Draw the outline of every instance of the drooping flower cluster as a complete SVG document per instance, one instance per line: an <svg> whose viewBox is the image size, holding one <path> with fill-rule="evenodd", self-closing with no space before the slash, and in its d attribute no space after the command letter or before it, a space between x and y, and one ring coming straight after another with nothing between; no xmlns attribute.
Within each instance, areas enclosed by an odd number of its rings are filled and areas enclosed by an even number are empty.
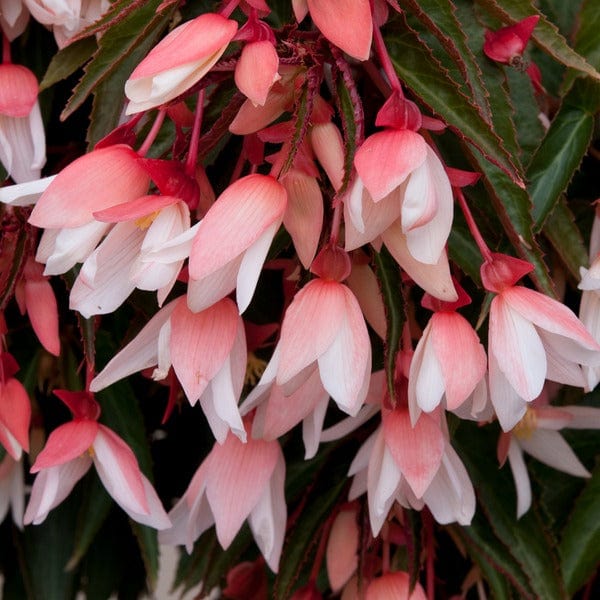
<svg viewBox="0 0 600 600"><path fill-rule="evenodd" d="M323 443L353 441L345 475L352 479L332 507L308 582L294 597L318 597L316 581L324 554L332 590L348 598L425 598L425 591L402 570L390 569L389 547L409 547L404 516L412 509L441 524L470 525L476 510L475 489L454 434L459 419L501 428L497 457L510 463L516 484L518 517L528 511L532 496L523 453L581 478L591 475L556 429L600 427L597 408L553 407L540 400L548 381L591 391L600 378L598 243L592 250L592 266L582 272L581 322L567 306L522 279L541 266L488 248L461 188L477 183L478 174L456 169L436 136L447 128L400 82L379 28L401 11L396 1L292 1L295 24L275 30L264 0L225 1L220 12L201 14L174 26L135 66L124 84L120 122L89 150L44 179L45 149L36 78L27 68L11 63L10 44L30 14L53 32L61 48L109 8L109 2L26 2L16 11L0 6L5 42L0 74L0 160L15 185L0 188L1 213L14 226L0 244L0 311L13 298L48 353L61 356L59 309L49 278L65 277L69 308L78 314L84 339L85 391L57 389L53 392L70 409L73 419L54 428L29 468L35 477L24 512L20 460L30 450L31 406L28 393L16 377L18 362L3 348L0 354L0 441L8 453L0 465L0 515L7 513L9 497L17 525L42 523L93 466L106 490L132 520L160 530L159 542L193 550L196 541L215 525L218 544L228 550L246 521L269 569L278 572L287 532L295 526L303 502L289 516L286 501L286 462L295 426L301 423L305 458L318 460ZM199 412L208 424L210 450L168 514L127 441L101 421L102 391L138 371L169 388L162 424ZM138 302L145 317L102 368L95 368L94 336L113 315ZM496 62L518 64L538 16L485 36L484 53ZM462 208L460 234L481 258L468 270L447 248L456 221L455 202ZM231 569L227 590L264 590L265 582L239 583L263 565L259 562ZM358 531L359 503L364 502L368 533ZM481 300L481 315L466 314L472 297ZM2 348L11 334L1 319ZM127 17L112 12L106 19L114 24ZM428 553L436 545L427 532ZM176 2L162 2L157 14ZM349 36L345 19L356 26Z"/></svg>

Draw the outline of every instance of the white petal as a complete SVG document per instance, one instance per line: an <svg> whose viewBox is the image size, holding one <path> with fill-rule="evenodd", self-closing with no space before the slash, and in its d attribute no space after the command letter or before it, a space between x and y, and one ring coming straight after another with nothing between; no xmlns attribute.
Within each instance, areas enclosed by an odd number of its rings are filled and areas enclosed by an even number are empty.
<svg viewBox="0 0 600 600"><path fill-rule="evenodd" d="M15 206L25 206L35 204L41 195L54 179L57 175L53 175L42 179L36 179L15 185L2 187L0 189L0 202Z"/></svg>
<svg viewBox="0 0 600 600"><path fill-rule="evenodd" d="M325 417L329 401L329 397L323 401L317 402L313 411L304 419L302 424L303 440L305 448L305 461L313 458L317 453Z"/></svg>
<svg viewBox="0 0 600 600"><path fill-rule="evenodd" d="M517 393L508 380L500 370L493 354L491 352L488 354L489 364L489 386L490 400L493 406L501 427L505 431L510 431L521 419L525 414L527 407L526 401Z"/></svg>
<svg viewBox="0 0 600 600"><path fill-rule="evenodd" d="M526 513L531 505L531 485L521 449L513 437L510 442L508 453L509 462L515 483L517 498L517 519Z"/></svg>

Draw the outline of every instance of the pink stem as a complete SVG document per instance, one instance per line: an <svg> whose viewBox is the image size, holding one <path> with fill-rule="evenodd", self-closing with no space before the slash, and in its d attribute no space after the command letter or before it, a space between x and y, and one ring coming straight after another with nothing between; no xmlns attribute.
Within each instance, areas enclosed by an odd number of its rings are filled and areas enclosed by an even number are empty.
<svg viewBox="0 0 600 600"><path fill-rule="evenodd" d="M237 7L240 1L241 0L229 0L229 2L226 2L222 9L219 12L220 15L227 18L230 16Z"/></svg>
<svg viewBox="0 0 600 600"><path fill-rule="evenodd" d="M343 201L338 198L334 203L334 209L333 213L331 229L330 238L330 242L332 246L337 246L341 224L342 216L342 211Z"/></svg>
<svg viewBox="0 0 600 600"><path fill-rule="evenodd" d="M11 59L11 53L10 42L8 38L4 33L3 35L3 63L5 64L9 64L12 62Z"/></svg>
<svg viewBox="0 0 600 600"><path fill-rule="evenodd" d="M453 188L457 199L467 222L470 232L474 239L485 262L492 262L492 253L483 238L468 206L465 198L460 188Z"/></svg>
<svg viewBox="0 0 600 600"><path fill-rule="evenodd" d="M188 176L193 177L195 173L195 168L197 160L199 148L199 143L203 114L205 95L205 89L199 90L191 138L190 145L185 167L185 171Z"/></svg>
<svg viewBox="0 0 600 600"><path fill-rule="evenodd" d="M378 26L374 24L373 29L373 37L375 49L384 71L388 79L390 86L399 93L402 99L403 95L400 81L393 66L380 30Z"/></svg>
<svg viewBox="0 0 600 600"><path fill-rule="evenodd" d="M165 117L166 113L166 108L161 108L158 113L154 123L146 138L141 146L138 151L139 156L143 157L146 155L157 136L159 132Z"/></svg>

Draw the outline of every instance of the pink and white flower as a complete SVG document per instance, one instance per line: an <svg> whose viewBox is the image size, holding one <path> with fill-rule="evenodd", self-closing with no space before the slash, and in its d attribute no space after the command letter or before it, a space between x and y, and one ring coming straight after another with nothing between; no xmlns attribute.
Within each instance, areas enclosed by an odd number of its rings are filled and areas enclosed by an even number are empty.
<svg viewBox="0 0 600 600"><path fill-rule="evenodd" d="M55 393L73 412L73 421L60 426L51 433L45 446L30 471L38 474L34 482L24 519L25 524L38 524L44 521L50 511L64 500L93 464L105 488L115 501L134 521L159 529L165 529L171 524L152 485L141 472L134 454L127 444L109 428L97 422L101 410L92 395L86 392L71 392L57 389Z"/></svg>
<svg viewBox="0 0 600 600"><path fill-rule="evenodd" d="M279 58L276 50L272 42L268 40L258 40L244 45L241 55L236 65L234 77L237 88L254 104L264 106L269 92L274 83L282 77L278 74Z"/></svg>
<svg viewBox="0 0 600 600"><path fill-rule="evenodd" d="M218 14L206 13L182 24L171 31L140 63L134 70L125 84L125 93L130 101L126 111L128 115L152 109L173 100L185 92L202 78L214 65L225 51L237 31L237 23Z"/></svg>
<svg viewBox="0 0 600 600"><path fill-rule="evenodd" d="M33 73L24 66L8 63L0 64L0 160L8 173L17 184L38 179L46 161L45 134L38 99L38 83Z"/></svg>
<svg viewBox="0 0 600 600"><path fill-rule="evenodd" d="M241 314L245 311L251 300L265 259L274 236L282 223L287 204L287 191L274 177L258 174L251 174L235 181L220 195L204 217L192 244L189 263L188 305L195 312L202 310L224 297L236 289L237 303Z"/></svg>
<svg viewBox="0 0 600 600"><path fill-rule="evenodd" d="M216 444L196 472L183 496L169 513L173 527L159 534L159 540L162 544L186 546L187 551L191 552L195 540L206 530L214 524L219 542L225 550L229 547L243 523L247 519L256 541L271 570L277 571L284 538L287 512L284 495L285 463L278 441L267 441L250 438L243 444L236 436L229 434L223 444Z"/></svg>
<svg viewBox="0 0 600 600"><path fill-rule="evenodd" d="M245 440L245 431L237 405L243 386L247 354L243 323L233 302L229 299L223 299L201 312L194 313L189 310L184 297L180 297L160 309L132 341L119 352L92 381L90 387L91 391L98 391L133 373L156 366L153 375L154 380L166 379L171 365L191 405L199 401L215 437L220 442L224 441L229 430Z"/></svg>
<svg viewBox="0 0 600 600"><path fill-rule="evenodd" d="M503 431L509 431L524 417L529 403L539 396L546 379L579 387L587 385L580 365L595 366L600 365L600 347L571 310L562 304L536 291L514 284L534 268L530 263L500 254L492 254L492 258L484 263L481 268L482 281L487 290L496 293L490 307L488 345L490 399Z"/></svg>
<svg viewBox="0 0 600 600"><path fill-rule="evenodd" d="M21 460L15 460L10 454L6 454L0 463L0 522L4 521L10 507L14 524L20 529L23 529L24 500L25 496L24 483L23 465Z"/></svg>

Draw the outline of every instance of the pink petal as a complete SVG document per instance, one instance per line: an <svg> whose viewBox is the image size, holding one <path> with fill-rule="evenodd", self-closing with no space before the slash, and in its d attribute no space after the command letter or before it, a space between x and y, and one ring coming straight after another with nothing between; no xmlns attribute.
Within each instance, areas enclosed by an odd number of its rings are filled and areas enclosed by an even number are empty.
<svg viewBox="0 0 600 600"><path fill-rule="evenodd" d="M41 278L36 280L26 280L25 285L25 302L27 307L27 311L31 324L40 342L48 352L56 356L60 355L60 341L58 327L58 311L56 299L52 288L48 280ZM40 267L40 275L41 277L41 265Z"/></svg>
<svg viewBox="0 0 600 600"><path fill-rule="evenodd" d="M432 331L432 342L444 377L447 406L448 410L453 410L462 404L474 390L479 381L484 377L487 367L487 359L485 351L470 323L459 314L454 312L438 312L431 317L434 324Z"/></svg>
<svg viewBox="0 0 600 600"><path fill-rule="evenodd" d="M285 461L283 455L279 450L279 455L269 482L255 506L250 513L248 520L255 539L268 565L273 572L277 573L286 529L287 511L284 493L285 475Z"/></svg>
<svg viewBox="0 0 600 600"><path fill-rule="evenodd" d="M557 301L533 290L520 286L513 286L504 290L502 295L508 305L537 326L551 333L557 334L571 339L584 348L590 350L599 351L600 347L570 309Z"/></svg>
<svg viewBox="0 0 600 600"><path fill-rule="evenodd" d="M296 169L290 169L281 181L288 193L288 201L283 220L283 224L291 236L298 256L305 269L309 269L317 249L323 222L323 198L317 179Z"/></svg>
<svg viewBox="0 0 600 600"><path fill-rule="evenodd" d="M34 481L29 502L24 517L24 524L27 525L32 523L36 525L42 523L50 511L61 503L70 493L75 485L85 474L92 464L92 459L86 455L79 457L64 464L50 467L39 472Z"/></svg>
<svg viewBox="0 0 600 600"><path fill-rule="evenodd" d="M264 105L269 91L274 82L280 79L278 72L279 58L276 49L270 41L263 40L246 44L243 49L235 69L235 82L239 90L253 103L259 105Z"/></svg>
<svg viewBox="0 0 600 600"><path fill-rule="evenodd" d="M334 593L340 591L356 570L358 565L359 530L357 522L357 505L352 505L348 509L340 511L336 517L330 530L326 553L326 559L327 573L330 585Z"/></svg>
<svg viewBox="0 0 600 600"><path fill-rule="evenodd" d="M410 591L410 579L408 573L404 572L388 572L370 582L366 592L365 600L389 600L393 598L410 600L427 600L427 596L424 591L421 585L417 582L411 594Z"/></svg>
<svg viewBox="0 0 600 600"><path fill-rule="evenodd" d="M354 293L367 322L382 340L386 338L387 323L385 313L385 309L378 282L374 272L368 265L355 261L352 266L352 272L345 282L353 293Z"/></svg>
<svg viewBox="0 0 600 600"><path fill-rule="evenodd" d="M142 196L127 202L121 203L93 213L95 219L102 222L114 223L123 221L139 219L142 217L147 216L166 207L180 202L179 198L172 196L157 195L156 194Z"/></svg>
<svg viewBox="0 0 600 600"><path fill-rule="evenodd" d="M93 460L100 479L108 492L122 508L131 512L146 515L150 515L150 509L142 475L136 458L130 447L116 434L108 428L102 425L98 425L99 429L93 445Z"/></svg>
<svg viewBox="0 0 600 600"><path fill-rule="evenodd" d="M287 201L287 194L284 187L272 177L258 174L253 174L239 179L227 188L207 213L193 243L190 258L190 278L199 280L221 268L248 249L265 231L268 227L282 219Z"/></svg>
<svg viewBox="0 0 600 600"><path fill-rule="evenodd" d="M200 280L190 279L188 283L187 300L188 307L194 312L199 312L208 308L235 290L237 278L242 260L241 255L221 268Z"/></svg>
<svg viewBox="0 0 600 600"><path fill-rule="evenodd" d="M400 470L417 498L421 498L427 489L440 466L444 450L444 439L441 431L434 418L423 412L413 429L408 411L396 409L392 411L383 411L383 428L386 444Z"/></svg>
<svg viewBox="0 0 600 600"><path fill-rule="evenodd" d="M198 400L211 379L216 375L231 352L235 338L238 324L238 313L234 303L228 299L224 299L199 313L191 313L182 297L178 302L171 316L170 354L175 372L191 404Z"/></svg>
<svg viewBox="0 0 600 600"><path fill-rule="evenodd" d="M317 27L327 39L352 57L362 61L369 59L372 37L372 21L371 10L368 0L307 0L311 18ZM349 36L348 24L352 24L352 32Z"/></svg>
<svg viewBox="0 0 600 600"><path fill-rule="evenodd" d="M342 322L334 340L318 359L319 369L324 387L330 394L339 407L350 415L355 415L361 407L367 393L371 370L371 347L366 325L358 302L350 290L345 286L339 283L346 298Z"/></svg>
<svg viewBox="0 0 600 600"><path fill-rule="evenodd" d="M176 305L175 300L158 311L143 328L132 341L113 357L100 373L93 379L90 385L90 391L95 392L105 388L115 382L136 372L152 367L158 363L158 356L157 345L160 329L170 317Z"/></svg>
<svg viewBox="0 0 600 600"><path fill-rule="evenodd" d="M208 478L206 494L215 518L217 536L221 545L225 549L230 545L242 524L257 504L272 475L280 455L279 443L250 439L244 444L235 436L229 435L223 445L216 445L211 452L211 469Z"/></svg>
<svg viewBox="0 0 600 600"><path fill-rule="evenodd" d="M375 202L379 201L400 185L410 174L426 160L427 154L427 145L421 135L409 130L386 130L369 136L356 152L354 163L359 175Z"/></svg>
<svg viewBox="0 0 600 600"><path fill-rule="evenodd" d="M314 279L298 292L287 310L282 325L280 343L280 361L277 376L277 383L281 385L308 366L326 351L334 341L344 321L344 315L346 308L346 296L343 285L336 282ZM310 327L305 326L309 323Z"/></svg>
<svg viewBox="0 0 600 600"><path fill-rule="evenodd" d="M310 131L310 142L317 159L326 173L335 191L339 190L342 184L345 170L345 165L344 146L342 136L337 126L331 122L314 124Z"/></svg>
<svg viewBox="0 0 600 600"><path fill-rule="evenodd" d="M28 116L37 100L38 92L38 83L34 74L27 67L20 65L7 62L0 65L0 114L11 117L24 117Z"/></svg>
<svg viewBox="0 0 600 600"><path fill-rule="evenodd" d="M494 298L491 303L489 321L489 352L494 355L500 369L517 393L526 401L532 401L540 394L546 375L547 366L546 355L540 338L531 322L511 307L502 294Z"/></svg>
<svg viewBox="0 0 600 600"><path fill-rule="evenodd" d="M85 419L77 419L60 426L51 433L44 448L39 454L31 469L32 473L69 462L87 453L92 446L98 432L99 425L95 420Z"/></svg>
<svg viewBox="0 0 600 600"><path fill-rule="evenodd" d="M127 145L115 145L90 152L75 160L59 173L39 199L30 216L29 222L38 227L47 228L68 228L81 226L93 220L92 213L116 204L132 200L146 194L150 180L144 169L137 161L138 155ZM107 186L107 174L110 174L110 184Z"/></svg>
<svg viewBox="0 0 600 600"><path fill-rule="evenodd" d="M436 264L427 264L417 261L409 252L406 238L401 231L400 221L396 221L381 235L386 246L394 258L413 280L424 290L436 298L449 302L457 301L458 295L455 290L450 273L447 255L444 250Z"/></svg>
<svg viewBox="0 0 600 600"><path fill-rule="evenodd" d="M9 378L4 385L0 385L0 422L25 451L29 451L29 430L31 415L31 405L29 397L24 387L17 379ZM16 459L20 457L15 455L7 446L7 451Z"/></svg>

